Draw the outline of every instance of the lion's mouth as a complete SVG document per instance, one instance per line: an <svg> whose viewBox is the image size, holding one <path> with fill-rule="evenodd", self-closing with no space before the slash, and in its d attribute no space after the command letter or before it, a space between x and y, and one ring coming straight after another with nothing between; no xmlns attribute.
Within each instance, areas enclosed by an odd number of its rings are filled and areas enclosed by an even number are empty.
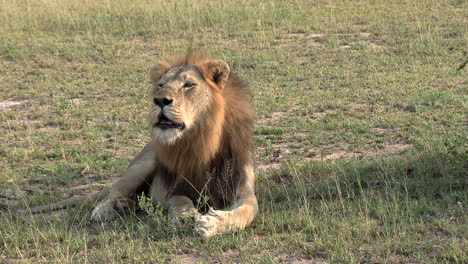
<svg viewBox="0 0 468 264"><path fill-rule="evenodd" d="M166 116L162 115L161 116L158 122L153 125L153 127L155 127L159 128L163 130L170 129L179 129L181 130L185 128L185 124L183 123L176 123L167 118Z"/></svg>

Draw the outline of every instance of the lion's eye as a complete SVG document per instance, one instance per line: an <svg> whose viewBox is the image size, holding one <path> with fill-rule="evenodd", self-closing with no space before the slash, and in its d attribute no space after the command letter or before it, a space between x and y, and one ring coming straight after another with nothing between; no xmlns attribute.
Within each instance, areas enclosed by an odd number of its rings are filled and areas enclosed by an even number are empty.
<svg viewBox="0 0 468 264"><path fill-rule="evenodd" d="M159 83L157 84L158 88L162 88L164 85L164 83L160 82L162 83Z"/></svg>
<svg viewBox="0 0 468 264"><path fill-rule="evenodd" d="M195 83L191 82L185 82L183 86L185 89L191 89L195 87L196 85Z"/></svg>

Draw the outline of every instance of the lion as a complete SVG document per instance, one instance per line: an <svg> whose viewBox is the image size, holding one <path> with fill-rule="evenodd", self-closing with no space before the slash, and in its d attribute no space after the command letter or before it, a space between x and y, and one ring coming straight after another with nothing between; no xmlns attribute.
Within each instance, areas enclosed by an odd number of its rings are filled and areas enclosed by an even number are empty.
<svg viewBox="0 0 468 264"><path fill-rule="evenodd" d="M131 162L121 178L109 189L87 196L74 198L53 204L29 209L28 212L34 213L63 208L75 205L85 200L95 200L99 202L91 214L91 220L102 221L113 219L123 212L135 208L135 195L145 188L153 203L158 204L167 209L171 218L177 220L178 216L195 218L194 232L204 238L238 229L243 229L253 221L258 211L258 206L255 191L253 140L254 113L250 102L248 89L241 80L231 73L231 69L227 63L221 60L213 59L201 53L188 52L186 56L160 61L150 71L153 104L150 111L151 140Z"/></svg>

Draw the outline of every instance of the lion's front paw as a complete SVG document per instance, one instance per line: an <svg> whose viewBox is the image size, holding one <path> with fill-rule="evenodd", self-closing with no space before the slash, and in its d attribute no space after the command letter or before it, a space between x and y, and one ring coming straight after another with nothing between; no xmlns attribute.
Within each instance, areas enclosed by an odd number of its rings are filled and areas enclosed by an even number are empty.
<svg viewBox="0 0 468 264"><path fill-rule="evenodd" d="M111 199L109 199L97 205L93 210L91 216L91 220L96 221L102 221L111 220L117 218L119 214L118 213L114 208L115 200Z"/></svg>
<svg viewBox="0 0 468 264"><path fill-rule="evenodd" d="M195 225L194 229L195 233L205 238L211 237L212 236L224 232L226 228L225 223L226 211L215 210L211 209L204 215L203 215L195 221Z"/></svg>

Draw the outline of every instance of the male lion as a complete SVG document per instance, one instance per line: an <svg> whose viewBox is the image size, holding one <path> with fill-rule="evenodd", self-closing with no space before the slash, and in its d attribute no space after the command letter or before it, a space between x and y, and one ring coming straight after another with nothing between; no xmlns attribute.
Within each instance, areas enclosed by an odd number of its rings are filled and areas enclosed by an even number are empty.
<svg viewBox="0 0 468 264"><path fill-rule="evenodd" d="M127 209L134 203L135 194L145 186L149 187L149 194L153 202L159 204L168 209L170 215L176 219L181 216L196 217L194 231L203 237L208 237L235 229L242 229L252 222L258 210L257 201L254 190L255 183L252 134L254 117L247 90L240 80L230 73L230 68L226 62L212 59L204 55L189 52L186 56L168 61L161 61L149 72L153 87L153 106L150 112L152 131L152 139L134 159L120 179L109 190L85 197L72 199L46 206L33 208L27 212L41 212L65 207L75 204L79 201L96 199L101 201L94 209L91 216L91 220L108 220L116 217L120 211ZM205 214L199 215L200 201L207 198L209 209Z"/></svg>

